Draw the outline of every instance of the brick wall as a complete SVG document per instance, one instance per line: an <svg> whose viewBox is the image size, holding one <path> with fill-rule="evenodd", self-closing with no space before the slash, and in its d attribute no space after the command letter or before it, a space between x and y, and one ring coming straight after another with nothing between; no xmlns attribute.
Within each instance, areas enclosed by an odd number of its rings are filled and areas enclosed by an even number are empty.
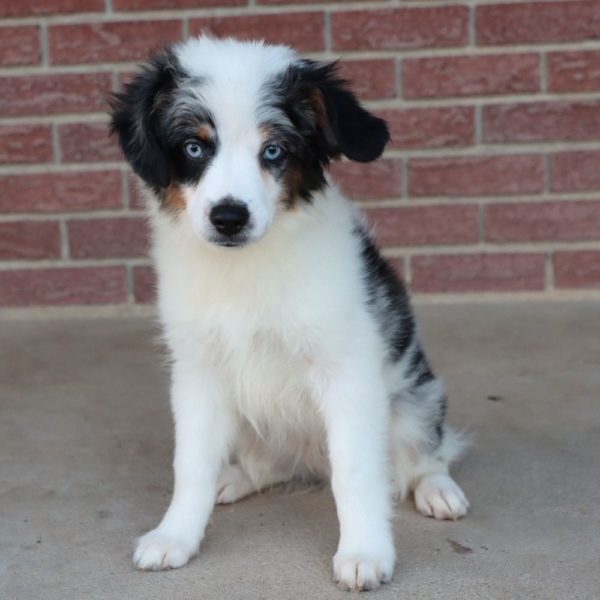
<svg viewBox="0 0 600 600"><path fill-rule="evenodd" d="M568 289L584 295L600 288L600 0L506 2L502 0L402 0L342 2L299 0L191 0L0 0L0 306L146 303L152 295L152 272L146 257L146 234L130 176L113 141L106 136L105 93L116 89L151 48L203 30L289 43L314 57L327 60L343 57L345 72L369 107L389 120L394 140L382 161L371 165L337 164L334 170L347 192L366 209L387 252L417 293L536 293L549 296Z"/></svg>

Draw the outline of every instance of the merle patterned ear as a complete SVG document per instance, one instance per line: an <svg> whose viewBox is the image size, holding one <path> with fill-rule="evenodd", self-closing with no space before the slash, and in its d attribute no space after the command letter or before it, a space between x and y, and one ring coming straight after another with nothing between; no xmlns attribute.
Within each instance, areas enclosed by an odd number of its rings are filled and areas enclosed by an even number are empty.
<svg viewBox="0 0 600 600"><path fill-rule="evenodd" d="M303 80L314 89L313 98L316 114L325 137L330 155L343 154L352 160L360 162L370 162L380 157L390 137L386 122L370 113L362 107L356 97L348 88L348 82L338 76L336 63L322 64L307 60L300 62L298 66Z"/></svg>
<svg viewBox="0 0 600 600"><path fill-rule="evenodd" d="M170 179L168 160L163 143L159 134L158 121L161 104L176 85L178 73L177 58L167 49L163 54L158 55L151 60L133 80L125 85L124 91L113 95L111 99L111 130L118 135L119 142L126 159L131 165L135 173L152 186L167 187Z"/></svg>

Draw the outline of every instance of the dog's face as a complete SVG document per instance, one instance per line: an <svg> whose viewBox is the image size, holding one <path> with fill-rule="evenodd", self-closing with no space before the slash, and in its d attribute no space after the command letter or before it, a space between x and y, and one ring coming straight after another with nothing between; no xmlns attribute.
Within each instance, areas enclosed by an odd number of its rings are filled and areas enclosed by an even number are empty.
<svg viewBox="0 0 600 600"><path fill-rule="evenodd" d="M385 122L364 110L336 74L335 67L301 59L286 47L202 37L167 50L152 61L113 100L112 125L127 159L136 173L153 189L163 208L179 218L188 218L196 235L207 242L224 247L239 247L258 240L265 234L281 212L295 210L325 185L324 172L331 158L344 154L350 159L365 162L378 158L389 138Z"/></svg>

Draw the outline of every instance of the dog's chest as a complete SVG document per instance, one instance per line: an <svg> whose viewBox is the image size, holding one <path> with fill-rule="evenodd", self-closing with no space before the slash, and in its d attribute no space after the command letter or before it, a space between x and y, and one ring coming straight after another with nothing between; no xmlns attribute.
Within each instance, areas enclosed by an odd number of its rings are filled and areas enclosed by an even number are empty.
<svg viewBox="0 0 600 600"><path fill-rule="evenodd" d="M231 339L222 339L222 361L215 367L222 370L223 379L226 383L228 395L242 418L246 420L261 434L291 432L301 429L320 429L317 402L320 391L318 370L309 348L293 347L291 341L276 332L267 330L259 330Z"/></svg>

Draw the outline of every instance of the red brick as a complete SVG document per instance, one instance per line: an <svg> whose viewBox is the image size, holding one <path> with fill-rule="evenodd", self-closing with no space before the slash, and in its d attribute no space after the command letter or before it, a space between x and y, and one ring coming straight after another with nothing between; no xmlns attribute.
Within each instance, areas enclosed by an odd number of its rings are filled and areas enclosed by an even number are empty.
<svg viewBox="0 0 600 600"><path fill-rule="evenodd" d="M123 158L115 136L109 135L108 125L104 123L74 123L70 124L59 125L58 129L59 133L61 156L63 162L90 162L115 161Z"/></svg>
<svg viewBox="0 0 600 600"><path fill-rule="evenodd" d="M49 15L57 13L73 13L96 12L103 12L105 8L104 0L0 0L0 16L5 17L26 16Z"/></svg>
<svg viewBox="0 0 600 600"><path fill-rule="evenodd" d="M108 22L89 24L57 25L49 27L48 35L49 39L50 59L53 64L69 64L146 60L152 51L163 47L166 43L180 40L182 31L181 20L162 20L155 21Z"/></svg>
<svg viewBox="0 0 600 600"><path fill-rule="evenodd" d="M577 240L600 239L600 202L594 201L558 201L538 203L511 203L487 205L485 211L485 238L490 242L571 241Z"/></svg>
<svg viewBox="0 0 600 600"><path fill-rule="evenodd" d="M578 91L589 91L600 90L600 51L574 51L572 52L563 52L549 53L547 58L548 64L548 90L557 92Z"/></svg>
<svg viewBox="0 0 600 600"><path fill-rule="evenodd" d="M79 305L123 303L127 300L125 269L119 266L103 267L65 268L9 270L0 272L0 306L8 307L50 305Z"/></svg>
<svg viewBox="0 0 600 600"><path fill-rule="evenodd" d="M600 138L600 101L583 101L579 102L540 102L521 104L506 104L483 107L483 138L485 142L530 142L553 141L587 140Z"/></svg>
<svg viewBox="0 0 600 600"><path fill-rule="evenodd" d="M296 5L319 4L333 4L338 3L339 5L339 0L256 0L257 5L269 5L273 6L282 5ZM379 0L346 0L347 3L358 2L371 1L375 2Z"/></svg>
<svg viewBox="0 0 600 600"><path fill-rule="evenodd" d="M551 189L554 191L575 191L600 190L600 151L584 151L564 152L551 155Z"/></svg>
<svg viewBox="0 0 600 600"><path fill-rule="evenodd" d="M596 250L580 251L559 251L554 254L554 272L555 286L558 288L574 288L578 289L593 288L600 288L600 251Z"/></svg>
<svg viewBox="0 0 600 600"><path fill-rule="evenodd" d="M353 50L370 49L389 50L413 48L462 46L468 43L468 8L464 6L441 6L443 7L404 8L375 10L364 10L344 12L336 12L331 15L333 48L337 50Z"/></svg>
<svg viewBox="0 0 600 600"><path fill-rule="evenodd" d="M118 11L149 10L163 9L200 8L236 6L243 6L247 5L247 0L112 0L113 10Z"/></svg>
<svg viewBox="0 0 600 600"><path fill-rule="evenodd" d="M475 131L474 116L474 109L470 107L440 107L426 108L393 109L378 111L379 115L387 121L390 129L391 137L390 147L395 148L430 148L453 147L465 147L473 144Z"/></svg>
<svg viewBox="0 0 600 600"><path fill-rule="evenodd" d="M324 50L325 46L324 37L324 14L320 12L295 12L292 19L289 14L270 14L192 19L190 23L190 35L196 35L202 32L208 32L218 36L234 36L239 38L264 39L269 42L289 45L301 51L315 51Z"/></svg>
<svg viewBox="0 0 600 600"><path fill-rule="evenodd" d="M122 206L121 193L121 174L117 171L94 171L92 172L74 172L8 175L0 176L0 213L40 212L45 213L63 211L85 211L106 208L116 208Z"/></svg>
<svg viewBox="0 0 600 600"><path fill-rule="evenodd" d="M9 164L46 162L51 161L53 157L51 127L46 125L10 125L0 127L0 163Z"/></svg>
<svg viewBox="0 0 600 600"><path fill-rule="evenodd" d="M123 90L125 85L133 80L137 73L138 72L129 70L127 71L122 71L117 74L118 80L118 90Z"/></svg>
<svg viewBox="0 0 600 600"><path fill-rule="evenodd" d="M412 270L411 287L414 291L430 293L454 292L458 293L473 292L543 290L545 283L545 258L543 254L466 254L464 255L445 255L413 256L411 264Z"/></svg>
<svg viewBox="0 0 600 600"><path fill-rule="evenodd" d="M579 1L570 0L555 2L527 2L477 6L476 11L476 26L477 44L484 45L521 44L564 42L590 40L600 38L600 15L597 0Z"/></svg>
<svg viewBox="0 0 600 600"><path fill-rule="evenodd" d="M544 184L544 177L542 157L537 155L523 155L431 158L409 160L409 186L410 194L416 196L467 196L512 194L541 192Z"/></svg>
<svg viewBox="0 0 600 600"><path fill-rule="evenodd" d="M145 205L139 186L139 179L133 172L129 171L127 180L129 200L129 204L130 208L135 209L143 209Z"/></svg>
<svg viewBox="0 0 600 600"><path fill-rule="evenodd" d="M401 195L401 160L396 159L392 160L382 160L370 163L358 163L346 161L334 163L332 167L332 172L335 180L340 183L341 190L351 198L362 200L397 197Z"/></svg>
<svg viewBox="0 0 600 600"><path fill-rule="evenodd" d="M14 222L0 223L0 259L4 260L17 259L35 259L56 258L60 257L60 235L58 223L53 222L20 221Z"/></svg>
<svg viewBox="0 0 600 600"><path fill-rule="evenodd" d="M505 94L531 92L539 90L539 57L534 54L513 54L511 55L501 55L445 57L406 59L402 63L404 96L408 98L421 98Z"/></svg>
<svg viewBox="0 0 600 600"><path fill-rule="evenodd" d="M0 31L0 66L14 66L38 64L41 58L39 39L39 28L36 26L21 26L17 27L3 27Z"/></svg>
<svg viewBox="0 0 600 600"><path fill-rule="evenodd" d="M148 266L137 266L133 268L133 286L134 298L136 303L150 303L155 301L156 297L156 275L153 268Z"/></svg>
<svg viewBox="0 0 600 600"><path fill-rule="evenodd" d="M76 74L60 74L36 75L16 77L9 76L0 78L0 113L4 116L13 116L39 114L43 115L76 112L106 111L107 107L106 98L111 89L111 77L109 73L80 73Z"/></svg>
<svg viewBox="0 0 600 600"><path fill-rule="evenodd" d="M144 220L140 218L122 217L124 218L107 218L84 220L71 220L68 224L68 234L70 253L73 258L98 258L137 257L146 255L148 247L147 232Z"/></svg>
<svg viewBox="0 0 600 600"><path fill-rule="evenodd" d="M407 246L433 244L460 244L477 242L478 236L478 210L476 206L456 205L454 206L409 206L367 209L366 213L369 221L374 225L378 243L384 246Z"/></svg>
<svg viewBox="0 0 600 600"><path fill-rule="evenodd" d="M340 73L342 77L348 79L352 89L360 99L372 99L391 98L395 96L396 77L395 74L395 62L391 59L374 59L372 60L358 60L344 61L340 62Z"/></svg>

